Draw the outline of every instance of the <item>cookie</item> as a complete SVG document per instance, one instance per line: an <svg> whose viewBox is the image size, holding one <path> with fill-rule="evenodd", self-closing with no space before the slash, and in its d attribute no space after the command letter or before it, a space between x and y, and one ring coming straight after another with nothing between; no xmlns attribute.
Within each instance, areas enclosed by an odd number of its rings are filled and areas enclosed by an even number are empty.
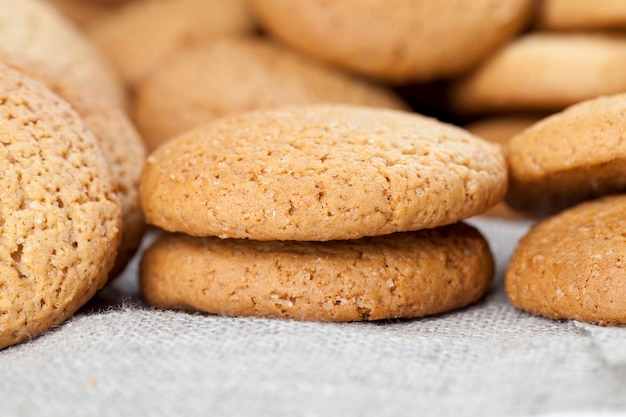
<svg viewBox="0 0 626 417"><path fill-rule="evenodd" d="M130 85L134 84L163 63L168 62L172 55L181 48L202 40L214 39L223 35L246 33L252 31L253 25L245 0L137 0L124 6L115 13L96 22L88 28L88 33L109 57L126 83Z"/></svg>
<svg viewBox="0 0 626 417"><path fill-rule="evenodd" d="M353 321L416 317L458 309L476 301L487 291L494 271L493 260L487 243L476 229L460 223L435 229L344 241L320 242L253 241L237 239L199 238L176 234L164 234L146 251L141 264L141 288L145 299L155 306L240 316L260 316L321 321Z"/></svg>
<svg viewBox="0 0 626 417"><path fill-rule="evenodd" d="M520 242L512 257L505 276L505 288L511 303L518 308L534 314L557 319L569 319L608 325L626 325L626 261L624 257L626 250L626 224L623 219L626 208L626 195L617 195L583 203L536 224Z"/></svg>
<svg viewBox="0 0 626 417"><path fill-rule="evenodd" d="M596 98L580 103L541 121L511 139L503 149L509 166L510 184L505 200L514 209L541 215L554 213L587 199L618 192L626 191L626 134L623 128L623 121L626 116L626 94Z"/></svg>
<svg viewBox="0 0 626 417"><path fill-rule="evenodd" d="M33 67L40 67L89 86L101 96L121 105L126 105L125 91L111 66L95 45L80 32L68 19L63 16L48 2L37 0L0 0L0 54L16 59L29 62Z"/></svg>
<svg viewBox="0 0 626 417"><path fill-rule="evenodd" d="M140 183L140 200L147 222L172 232L180 232L195 236L219 236L223 238L246 238L258 240L303 240L318 241L355 238L428 228L456 222L482 212L502 199L507 183L506 165L499 148L476 137L464 130L414 113L345 105L312 105L254 112L217 120L163 144L149 156Z"/></svg>
<svg viewBox="0 0 626 417"><path fill-rule="evenodd" d="M120 106L103 99L92 91L89 87L49 72L42 68L34 68L22 61L3 59L0 55L0 61L22 72L44 84L49 89L71 104L81 117L88 128L95 136L112 172L112 176L122 208L122 237L115 266L110 273L111 278L118 275L134 255L140 244L145 228L145 224L139 202L138 191L139 181L146 157L146 151L142 139L124 110Z"/></svg>
<svg viewBox="0 0 626 417"><path fill-rule="evenodd" d="M620 35L540 33L529 33L509 43L484 62L473 73L453 83L450 94L450 104L457 112L469 114L521 111L535 111L556 112L576 103L603 95L614 94L626 91L626 73L620 69L626 64L626 36Z"/></svg>
<svg viewBox="0 0 626 417"><path fill-rule="evenodd" d="M509 139L518 134L547 116L548 115L538 115L522 114L516 115L509 114L480 119L465 125L464 128L473 134L491 142L503 145L507 143Z"/></svg>
<svg viewBox="0 0 626 417"><path fill-rule="evenodd" d="M116 8L114 3L79 0L46 0L53 5L65 16L80 26L84 27L105 16L113 12Z"/></svg>
<svg viewBox="0 0 626 417"><path fill-rule="evenodd" d="M543 0L540 4L537 16L537 27L541 29L554 30L591 30L626 29L626 8L623 0L604 0L600 2L591 2L588 0Z"/></svg>
<svg viewBox="0 0 626 417"><path fill-rule="evenodd" d="M119 238L121 210L109 172L108 166L93 136L85 127L79 116L67 103L35 81L0 65L0 139L3 145L0 149L0 186L3 192L0 208L1 235L0 242L0 348L31 338L67 319L103 286L115 259Z"/></svg>
<svg viewBox="0 0 626 417"><path fill-rule="evenodd" d="M402 109L408 108L403 102L389 91L366 83L269 42L251 38L224 38L219 40L200 44L186 49L137 85L134 109L135 119L149 149L154 149L161 143L189 130L222 116L284 105L332 102Z"/></svg>
<svg viewBox="0 0 626 417"><path fill-rule="evenodd" d="M481 0L461 3L432 0L392 0L346 1L330 2L322 0L295 1L287 0L251 0L252 9L262 26L273 35L295 48L320 59L365 76L397 84L413 81L425 81L439 78L455 76L469 69L487 56L521 29L529 19L533 4L531 0L514 0L503 2L495 0Z"/></svg>

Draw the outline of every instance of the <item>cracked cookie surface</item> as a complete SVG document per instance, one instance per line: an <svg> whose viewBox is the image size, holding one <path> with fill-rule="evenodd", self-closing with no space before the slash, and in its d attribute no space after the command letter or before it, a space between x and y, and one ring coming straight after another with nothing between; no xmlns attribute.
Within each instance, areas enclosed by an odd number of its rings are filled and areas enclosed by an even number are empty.
<svg viewBox="0 0 626 417"><path fill-rule="evenodd" d="M556 215L535 225L520 242L510 262L505 278L506 291L513 305L531 313L557 319L570 319L608 325L613 324L626 325L626 225L624 221L624 213L626 209L626 195L618 195L584 203Z"/></svg>
<svg viewBox="0 0 626 417"><path fill-rule="evenodd" d="M3 192L0 208L0 340L0 348L31 338L68 318L103 286L115 259L120 237L121 210L107 164L93 136L70 105L35 81L0 65L0 186Z"/></svg>
<svg viewBox="0 0 626 417"><path fill-rule="evenodd" d="M626 93L582 102L540 121L509 140L503 149L509 168L510 182L505 201L515 209L539 215L552 214L583 201L609 194L626 191L626 132L623 121L626 116Z"/></svg>
<svg viewBox="0 0 626 417"><path fill-rule="evenodd" d="M262 240L315 240L351 239L433 227L453 223L484 211L501 200L506 189L507 177L505 161L498 146L486 142L463 130L414 113L343 105L292 107L251 113L218 120L164 144L149 156L140 183L140 198L147 221L168 231L185 233L194 236L213 236Z"/></svg>
<svg viewBox="0 0 626 417"><path fill-rule="evenodd" d="M165 233L146 252L142 261L141 276L142 291L147 301L156 306L231 315L260 316L323 321L351 321L414 317L443 312L463 307L479 299L487 290L493 274L493 260L487 243L477 230L463 223L433 229L353 240L324 242L251 241L240 239L201 238Z"/></svg>

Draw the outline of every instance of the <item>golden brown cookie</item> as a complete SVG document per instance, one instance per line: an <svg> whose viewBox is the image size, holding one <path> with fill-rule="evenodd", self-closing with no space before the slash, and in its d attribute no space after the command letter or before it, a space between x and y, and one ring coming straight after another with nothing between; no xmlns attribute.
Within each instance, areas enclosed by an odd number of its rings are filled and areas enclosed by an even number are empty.
<svg viewBox="0 0 626 417"><path fill-rule="evenodd" d="M450 99L451 106L461 113L492 113L518 111L537 111L554 112L581 101L603 95L620 93L626 91L626 72L621 70L626 64L626 36L621 35L544 33L539 32L528 34L509 43L484 62L472 73L456 82L451 90Z"/></svg>
<svg viewBox="0 0 626 417"><path fill-rule="evenodd" d="M434 227L456 222L482 212L501 200L506 188L506 165L499 148L470 134L464 130L414 113L343 105L313 105L254 112L220 119L165 143L149 156L141 179L140 198L147 221L166 230L197 236L214 236L263 240L315 240L350 239Z"/></svg>
<svg viewBox="0 0 626 417"><path fill-rule="evenodd" d="M286 105L331 102L403 109L408 108L403 102L389 91L369 84L271 43L259 39L247 38L223 38L217 41L204 43L186 49L141 82L136 89L135 118L149 149L155 149L160 143L221 116Z"/></svg>
<svg viewBox="0 0 626 417"><path fill-rule="evenodd" d="M68 318L103 286L115 259L120 236L120 207L106 162L93 136L70 105L35 81L0 65L0 161L0 186L3 191L0 207L0 260L0 348L31 338Z"/></svg>
<svg viewBox="0 0 626 417"><path fill-rule="evenodd" d="M491 142L503 145L507 143L509 139L518 134L547 116L548 115L512 114L497 116L480 119L465 125L464 128L473 134Z"/></svg>
<svg viewBox="0 0 626 417"><path fill-rule="evenodd" d="M146 152L143 141L125 112L120 106L102 98L88 87L70 79L63 78L42 68L30 67L27 62L3 59L0 55L0 62L4 60L6 64L34 78L72 105L82 118L88 128L95 136L111 169L113 179L122 208L122 237L115 266L111 271L111 278L119 274L134 255L140 244L145 228L145 224L139 202L138 191L139 181L146 157Z"/></svg>
<svg viewBox="0 0 626 417"><path fill-rule="evenodd" d="M320 59L369 77L395 83L411 81L422 81L457 75L469 69L510 38L524 26L531 14L533 0L480 0L468 2L429 0L364 0L340 1L310 0L304 1L282 0L252 0L251 5L261 25L271 33L290 45Z"/></svg>
<svg viewBox="0 0 626 417"><path fill-rule="evenodd" d="M503 145L512 137L538 121L543 117L536 115L505 115L507 116L494 117L481 119L464 126L464 128L473 134L491 142ZM519 212L512 209L502 201L484 213L482 215L495 217L516 219L529 217L528 213Z"/></svg>
<svg viewBox="0 0 626 417"><path fill-rule="evenodd" d="M520 242L511 260L505 277L506 291L513 305L531 313L557 319L571 319L607 325L626 325L626 223L623 216L626 211L626 194L583 203L535 225Z"/></svg>
<svg viewBox="0 0 626 417"><path fill-rule="evenodd" d="M596 2L585 0L542 0L538 9L537 18L537 26L542 29L563 30L591 30L626 29L626 2L623 0L604 0Z"/></svg>
<svg viewBox="0 0 626 417"><path fill-rule="evenodd" d="M165 233L143 256L141 274L142 291L148 302L156 306L239 316L261 316L322 321L352 321L415 317L458 309L478 300L488 289L494 270L493 261L487 242L476 229L461 223L434 229L353 240L325 242L264 242L235 239L201 238Z"/></svg>
<svg viewBox="0 0 626 417"><path fill-rule="evenodd" d="M114 3L79 0L46 0L52 4L63 14L78 25L82 27L92 23L97 20L112 13L116 8Z"/></svg>
<svg viewBox="0 0 626 417"><path fill-rule="evenodd" d="M226 35L245 33L252 31L253 25L245 0L137 0L124 6L112 15L97 22L88 29L89 34L110 58L124 80L131 86L163 63L168 62L172 55L182 48L199 41L213 39Z"/></svg>
<svg viewBox="0 0 626 417"><path fill-rule="evenodd" d="M0 0L0 54L16 59L29 62L32 66L44 68L61 76L87 85L104 98L121 105L125 103L125 91L113 69L95 45L88 39L66 18L57 11L54 6L45 1L35 0Z"/></svg>
<svg viewBox="0 0 626 417"><path fill-rule="evenodd" d="M626 191L626 133L623 127L623 121L626 116L626 93L587 101L576 105L541 121L511 139L503 149L509 166L510 185L505 200L512 208L540 215L554 213L584 200L612 193Z"/></svg>

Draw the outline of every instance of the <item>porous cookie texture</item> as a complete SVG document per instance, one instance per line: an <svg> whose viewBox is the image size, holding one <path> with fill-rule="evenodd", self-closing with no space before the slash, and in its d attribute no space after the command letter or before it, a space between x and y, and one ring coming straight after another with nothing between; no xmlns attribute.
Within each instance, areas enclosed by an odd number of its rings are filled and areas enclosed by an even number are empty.
<svg viewBox="0 0 626 417"><path fill-rule="evenodd" d="M146 151L142 139L126 113L119 105L103 98L88 87L70 78L63 77L39 67L34 67L27 62L0 57L0 61L26 74L42 83L49 89L71 104L79 114L86 126L95 136L112 173L112 177L122 209L122 238L115 265L110 273L111 279L121 272L138 249L145 229L145 224L140 206L138 193L139 181L146 157Z"/></svg>
<svg viewBox="0 0 626 417"><path fill-rule="evenodd" d="M6 56L29 62L34 66L39 66L67 78L71 78L92 88L103 97L122 105L126 102L125 92L112 67L95 45L91 42L66 18L48 2L40 0L0 0L0 53Z"/></svg>
<svg viewBox="0 0 626 417"><path fill-rule="evenodd" d="M513 0L504 2L495 0L461 1L415 0L358 0L330 2L323 0L294 1L288 0L252 0L251 6L261 25L271 33L293 47L318 58L364 75L389 82L423 81L456 75L467 70L484 58L520 30L529 19L534 2L527 0Z"/></svg>
<svg viewBox="0 0 626 417"><path fill-rule="evenodd" d="M263 242L246 240L190 237L180 234L164 234L144 255L141 271L142 291L147 301L156 306L242 316L259 316L324 321L349 321L415 317L458 309L478 300L487 290L493 276L493 259L486 241L475 228L460 223L435 229L354 240L325 242Z"/></svg>
<svg viewBox="0 0 626 417"><path fill-rule="evenodd" d="M537 16L537 26L542 29L563 30L592 30L615 29L622 29L626 28L626 8L623 0L605 0L596 3L585 0L543 0L540 4Z"/></svg>
<svg viewBox="0 0 626 417"><path fill-rule="evenodd" d="M508 163L510 180L506 201L512 208L540 215L551 214L587 199L613 193L626 191L626 132L623 121L626 116L626 93L583 102L542 120L511 139L503 149Z"/></svg>
<svg viewBox="0 0 626 417"><path fill-rule="evenodd" d="M569 319L608 325L626 325L626 224L623 217L626 207L626 195L616 195L584 203L556 215L535 225L520 242L510 262L505 278L506 291L511 302L515 306L531 313L557 319Z"/></svg>
<svg viewBox="0 0 626 417"><path fill-rule="evenodd" d="M164 144L149 156L140 182L140 199L147 221L166 230L197 236L213 236L262 240L319 240L347 239L434 227L455 222L482 212L502 199L507 183L506 165L499 148L460 129L417 114L400 111L341 105L318 105L259 111L217 120Z"/></svg>
<svg viewBox="0 0 626 417"><path fill-rule="evenodd" d="M110 58L122 77L128 84L133 85L161 64L168 61L173 53L184 47L202 40L214 39L221 36L245 33L252 31L253 25L245 0L138 0L125 5L113 14L96 22L88 28L88 33Z"/></svg>
<svg viewBox="0 0 626 417"><path fill-rule="evenodd" d="M537 32L528 34L510 42L480 65L475 71L455 83L450 94L450 103L458 112L469 113L492 113L518 111L540 111L553 112L561 110L576 103L603 95L616 94L626 91L626 73L620 69L626 65L626 36L620 35L555 33Z"/></svg>
<svg viewBox="0 0 626 417"><path fill-rule="evenodd" d="M243 38L226 38L212 42L207 42L186 49L141 82L136 88L135 118L149 149L153 149L161 143L191 129L222 116L253 110L295 104L333 102L403 109L408 107L403 102L389 91L359 80L267 41Z"/></svg>
<svg viewBox="0 0 626 417"><path fill-rule="evenodd" d="M0 65L0 186L3 191L0 214L0 348L31 338L68 318L103 286L115 259L119 240L121 210L106 162L93 136L70 105L35 81Z"/></svg>

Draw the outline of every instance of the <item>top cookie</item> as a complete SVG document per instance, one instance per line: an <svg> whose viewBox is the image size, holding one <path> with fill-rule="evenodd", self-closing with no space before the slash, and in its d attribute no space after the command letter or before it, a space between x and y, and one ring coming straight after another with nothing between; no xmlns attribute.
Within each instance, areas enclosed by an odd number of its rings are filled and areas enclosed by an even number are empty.
<svg viewBox="0 0 626 417"><path fill-rule="evenodd" d="M177 231L196 236L219 236L223 238L247 238L259 240L313 240L350 239L434 227L455 222L482 212L502 199L507 183L506 166L498 146L487 143L464 130L415 114L398 111L339 105L321 105L296 107L256 112L218 120L181 136L161 146L149 157L141 180L140 197L147 221L169 231Z"/></svg>
<svg viewBox="0 0 626 417"><path fill-rule="evenodd" d="M626 90L626 73L622 69L626 64L626 36L595 34L569 34L536 32L528 34L509 43L486 60L472 73L456 82L451 89L450 100L451 106L461 113L493 113L517 111L535 111L552 112L559 111L570 105L602 95L621 93Z"/></svg>
<svg viewBox="0 0 626 417"><path fill-rule="evenodd" d="M282 0L255 0L250 3L261 24L271 33L290 45L311 55L366 76L390 82L422 81L456 75L470 68L515 34L528 21L533 4L532 0L477 0L464 2L431 0L364 0L340 1L310 0L304 1Z"/></svg>
<svg viewBox="0 0 626 417"><path fill-rule="evenodd" d="M104 285L115 258L120 236L120 207L106 162L93 136L70 105L35 81L0 65L0 162L0 186L3 191L0 207L1 234L0 241L0 348L32 337L68 318Z"/></svg>
<svg viewBox="0 0 626 417"><path fill-rule="evenodd" d="M508 142L504 149L509 167L510 182L506 200L511 207L539 215L550 214L589 198L626 190L626 135L623 122L626 117L626 94L599 98L580 103L541 121L515 136Z"/></svg>

